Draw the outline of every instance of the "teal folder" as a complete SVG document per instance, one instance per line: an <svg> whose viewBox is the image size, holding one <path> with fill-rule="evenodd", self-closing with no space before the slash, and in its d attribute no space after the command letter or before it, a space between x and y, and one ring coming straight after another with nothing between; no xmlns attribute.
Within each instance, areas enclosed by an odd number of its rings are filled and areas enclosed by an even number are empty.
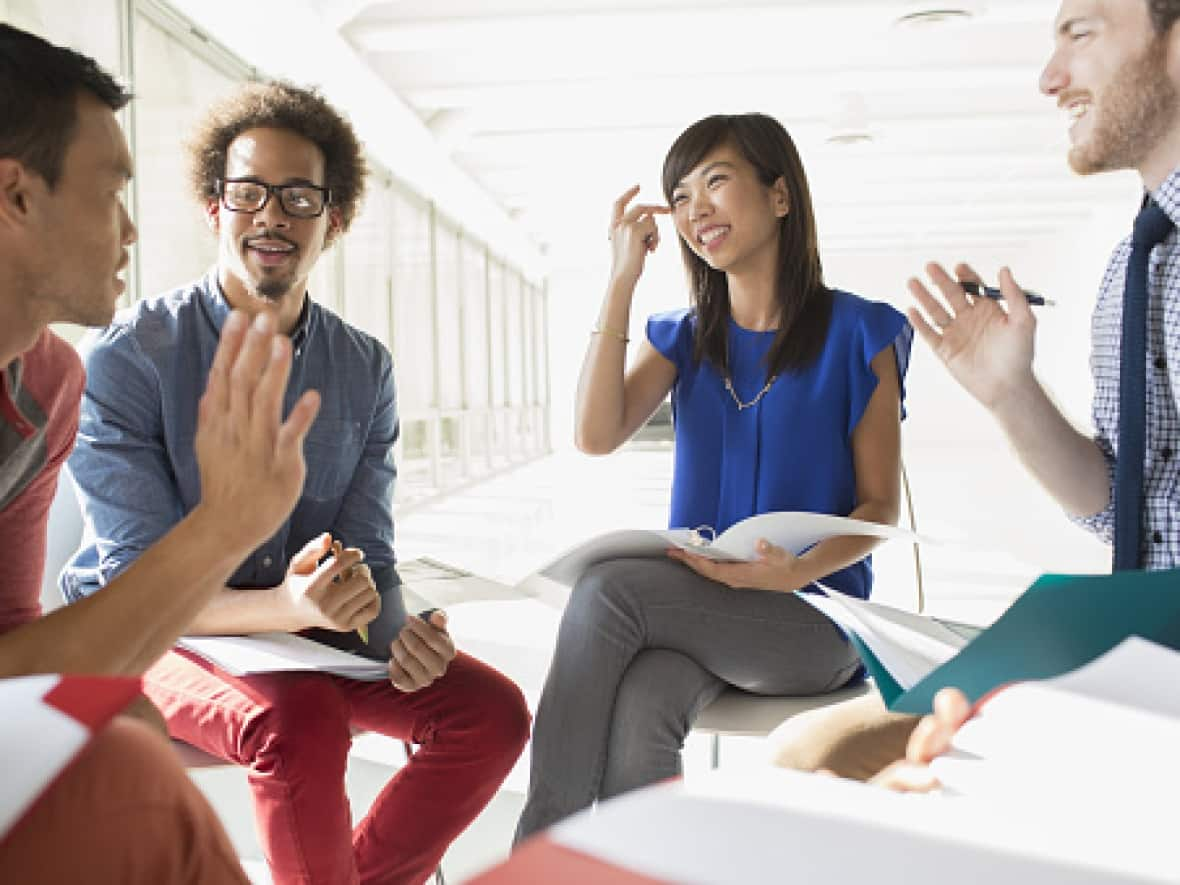
<svg viewBox="0 0 1180 885"><path fill-rule="evenodd" d="M898 712L921 714L931 712L934 693L948 685L961 689L973 703L995 689L1012 682L1049 678L1067 673L1090 662L1132 634L1180 651L1180 569L1163 571L1136 571L1096 576L1044 575L1025 591L997 621L959 651L956 656L932 671L908 691L902 689L859 638L851 637L888 707Z"/></svg>

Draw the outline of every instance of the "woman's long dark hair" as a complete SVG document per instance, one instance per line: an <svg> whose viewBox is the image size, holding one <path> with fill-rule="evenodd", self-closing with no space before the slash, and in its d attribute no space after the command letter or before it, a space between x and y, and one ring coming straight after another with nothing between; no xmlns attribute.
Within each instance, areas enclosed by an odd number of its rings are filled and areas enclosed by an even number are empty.
<svg viewBox="0 0 1180 885"><path fill-rule="evenodd" d="M779 328L767 356L767 377L807 366L822 352L831 312L831 292L824 283L812 201L805 173L794 142L779 121L760 113L712 116L696 122L678 137L665 158L662 180L666 200L670 203L674 189L710 152L724 144L734 145L754 168L763 186L769 187L782 177L789 195L789 212L780 222L775 297L779 310ZM708 360L723 374L728 371L727 346L730 311L726 274L709 266L682 238L681 246L698 321L695 335L694 356L697 361Z"/></svg>

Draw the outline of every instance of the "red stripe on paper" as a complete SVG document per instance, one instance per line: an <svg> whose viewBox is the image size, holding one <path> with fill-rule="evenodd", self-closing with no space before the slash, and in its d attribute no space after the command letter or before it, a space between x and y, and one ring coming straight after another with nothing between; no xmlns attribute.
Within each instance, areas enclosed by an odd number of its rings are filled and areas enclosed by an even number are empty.
<svg viewBox="0 0 1180 885"><path fill-rule="evenodd" d="M560 883L564 885L669 885L665 881L642 875L556 843L542 835L524 843L508 860L489 871L468 881L468 885L523 885L527 883Z"/></svg>
<svg viewBox="0 0 1180 885"><path fill-rule="evenodd" d="M101 727L122 710L141 692L141 681L136 678L66 675L43 696L44 703L57 709L94 731Z"/></svg>

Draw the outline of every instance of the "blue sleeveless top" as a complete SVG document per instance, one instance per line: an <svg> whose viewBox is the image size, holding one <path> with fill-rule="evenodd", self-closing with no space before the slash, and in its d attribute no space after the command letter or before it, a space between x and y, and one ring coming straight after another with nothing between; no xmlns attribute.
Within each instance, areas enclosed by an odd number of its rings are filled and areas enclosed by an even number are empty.
<svg viewBox="0 0 1180 885"><path fill-rule="evenodd" d="M858 506L851 437L878 383L869 361L888 345L894 348L903 398L913 331L903 315L889 305L835 290L825 346L818 359L806 369L783 373L755 405L739 411L719 372L707 361L693 362L693 341L697 316L687 309L658 314L647 320L647 337L654 347L678 368L671 394L675 437L670 528L713 527L718 534L748 516L773 511L807 511L846 516ZM730 319L728 348L732 384L742 402L752 401L768 380L764 360L776 333L744 330ZM823 583L850 595L867 599L872 583L871 557L826 577Z"/></svg>

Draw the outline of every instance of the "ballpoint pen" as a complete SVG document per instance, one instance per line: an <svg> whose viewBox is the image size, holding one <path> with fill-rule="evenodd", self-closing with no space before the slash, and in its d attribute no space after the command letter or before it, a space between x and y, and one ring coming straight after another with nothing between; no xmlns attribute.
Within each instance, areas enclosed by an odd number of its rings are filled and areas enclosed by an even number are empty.
<svg viewBox="0 0 1180 885"><path fill-rule="evenodd" d="M960 281L959 285L968 293L976 297L986 297L993 300L1003 300L1003 294L999 288L984 286L974 282L966 281ZM1022 290L1029 305L1034 306L1055 306L1055 302L1045 298L1038 293L1030 290Z"/></svg>

